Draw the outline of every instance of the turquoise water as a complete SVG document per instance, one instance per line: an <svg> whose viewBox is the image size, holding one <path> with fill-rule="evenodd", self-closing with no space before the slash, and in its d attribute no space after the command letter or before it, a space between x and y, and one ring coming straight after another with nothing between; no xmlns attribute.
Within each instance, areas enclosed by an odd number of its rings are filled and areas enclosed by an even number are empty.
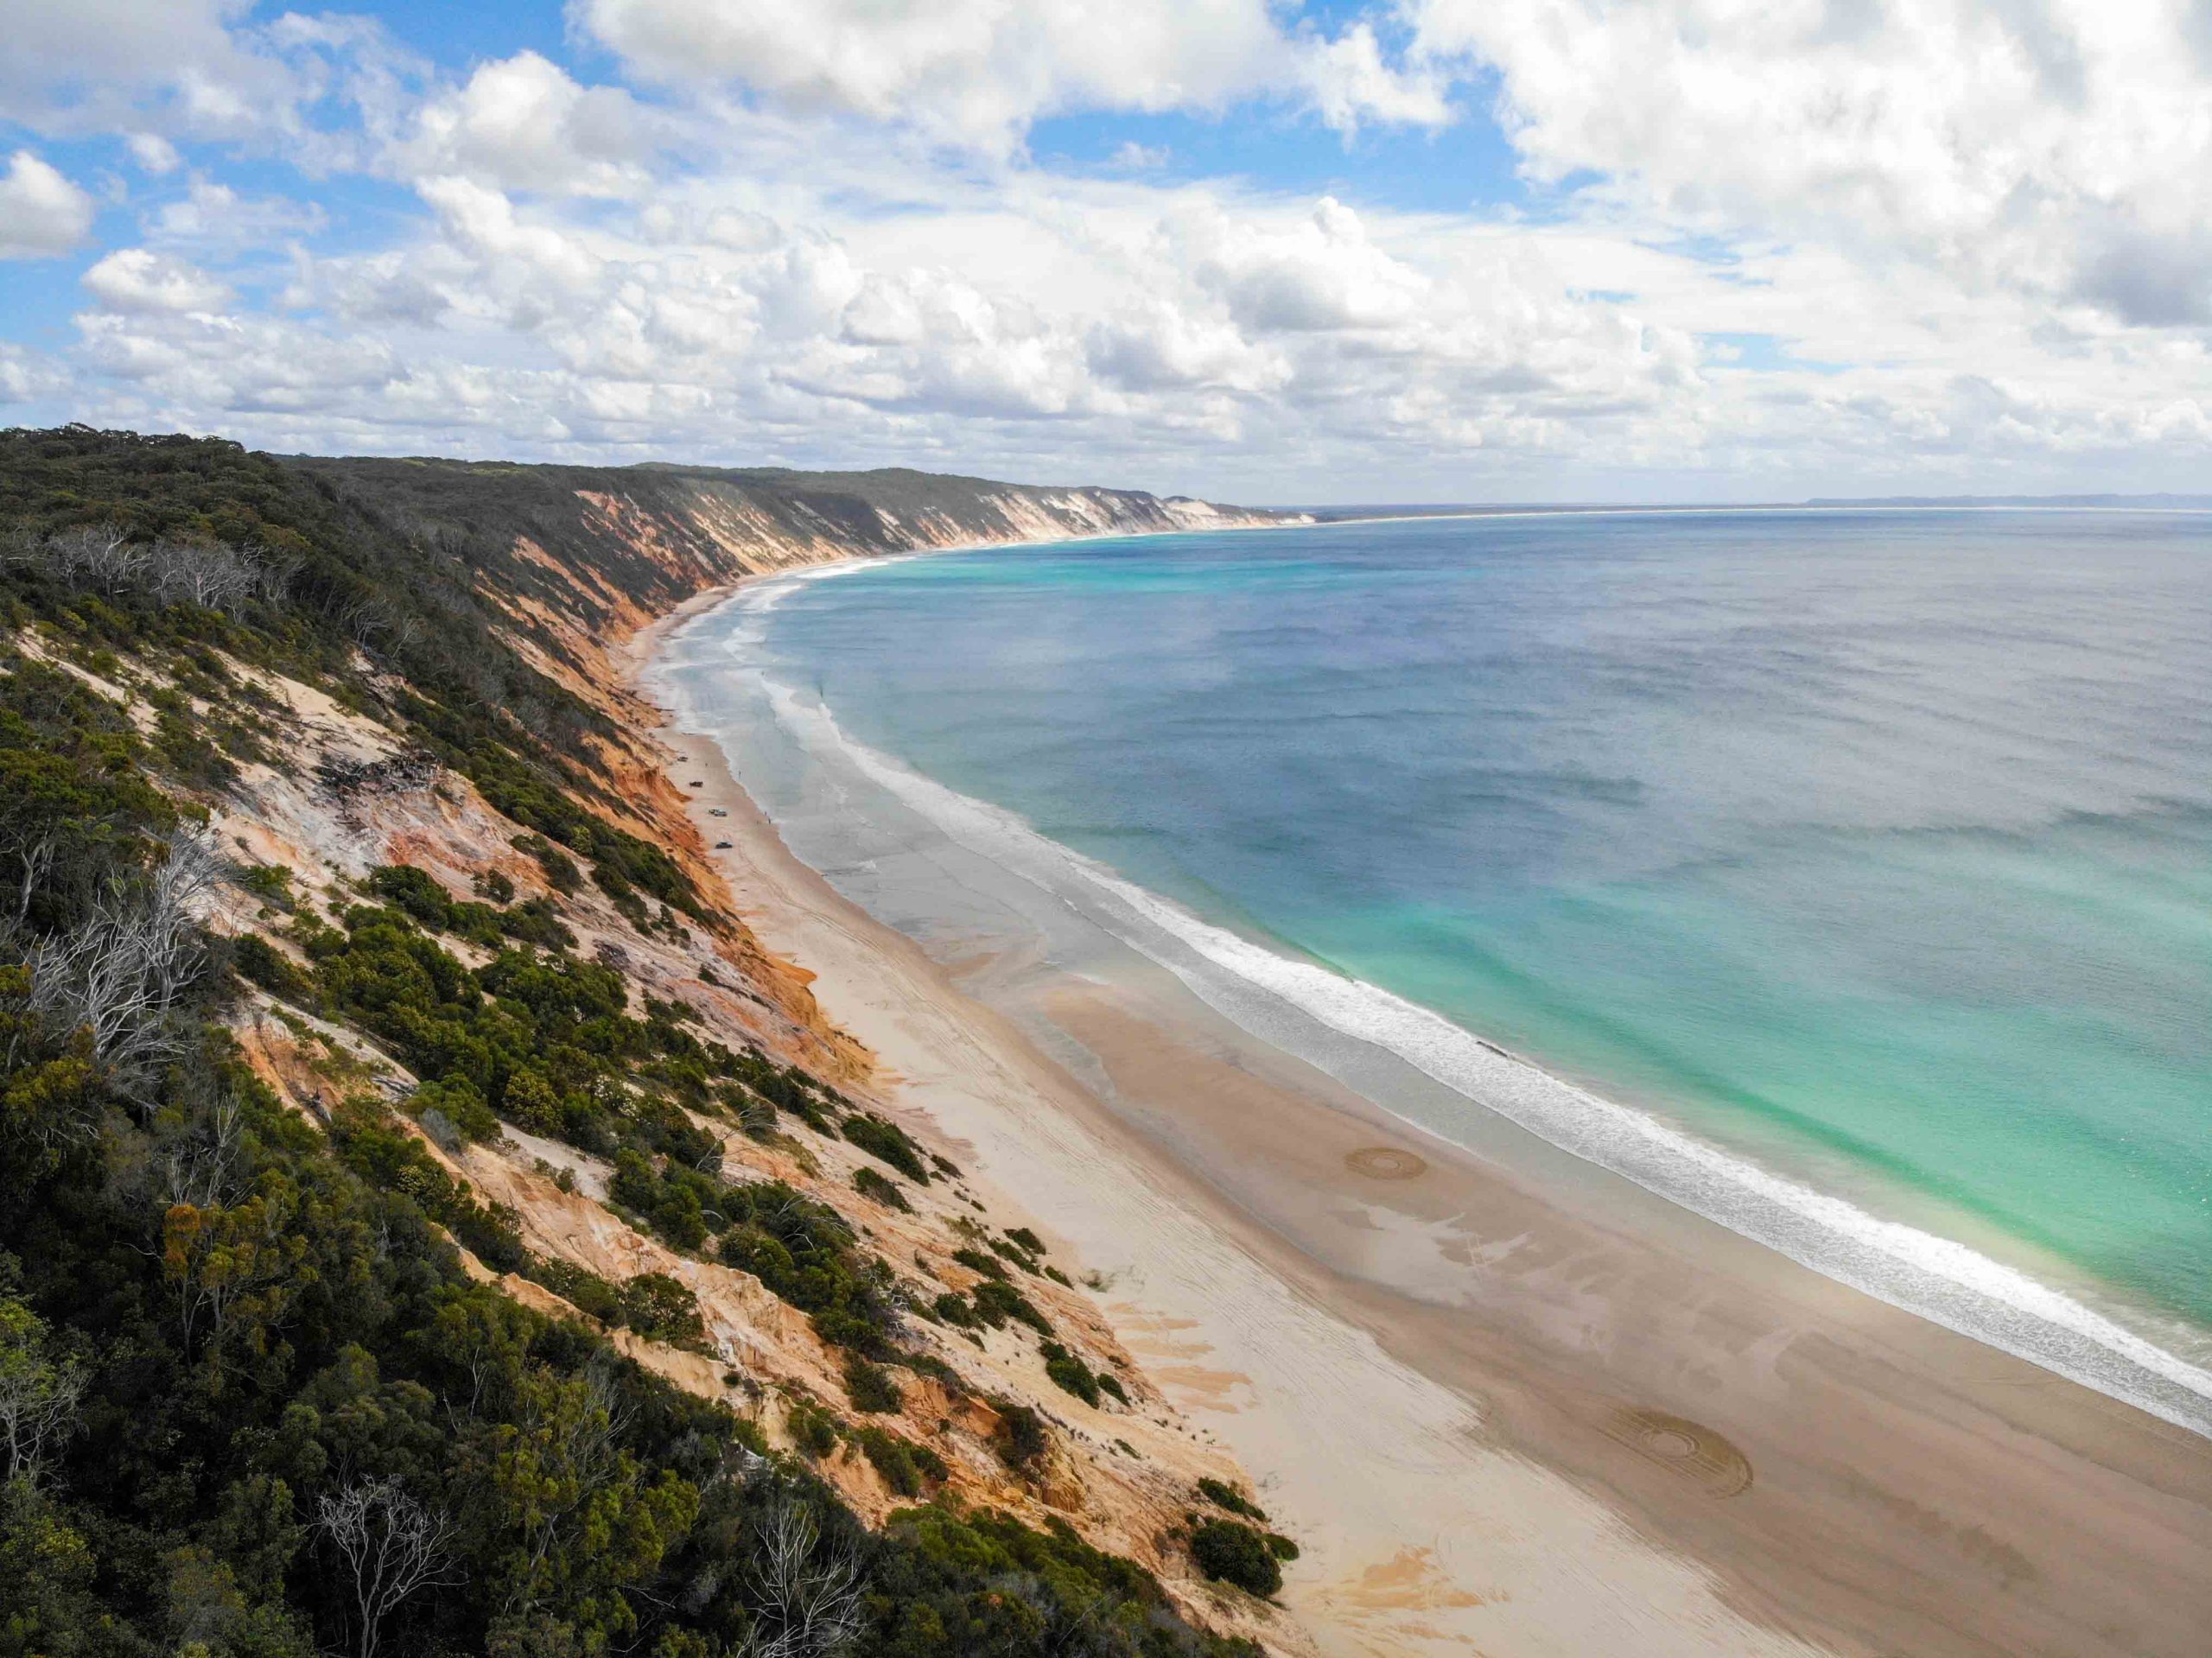
<svg viewBox="0 0 2212 1658"><path fill-rule="evenodd" d="M2015 1261L2126 1311L2170 1350L2212 1326L2212 518L2129 513L1803 512L1487 518L1093 543L905 561L785 588L758 617L766 673L820 700L845 734L1252 942L1392 993L1791 1182Z"/></svg>

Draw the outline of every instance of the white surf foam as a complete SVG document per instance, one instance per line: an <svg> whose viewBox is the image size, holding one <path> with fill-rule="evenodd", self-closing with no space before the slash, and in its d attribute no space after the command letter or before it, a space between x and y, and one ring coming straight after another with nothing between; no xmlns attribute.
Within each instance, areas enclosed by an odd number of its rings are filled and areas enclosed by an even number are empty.
<svg viewBox="0 0 2212 1658"><path fill-rule="evenodd" d="M768 701L778 721L810 755L858 772L969 850L1045 889L1167 970L1220 1014L1333 1072L1329 1043L1296 1039L1299 1022L1395 1057L1468 1101L1574 1154L1829 1277L2212 1438L2212 1373L2069 1293L1959 1242L1872 1213L1688 1134L1659 1118L1567 1083L1384 988L1280 953L1213 924L1038 832L1015 814L953 791L848 735L826 708L768 678L750 658L761 632L755 619L785 596L780 581L744 591L734 603L753 616L729 637L732 668L746 675ZM799 581L842 573L842 568L806 573ZM1439 1126L1398 1114L1430 1134Z"/></svg>

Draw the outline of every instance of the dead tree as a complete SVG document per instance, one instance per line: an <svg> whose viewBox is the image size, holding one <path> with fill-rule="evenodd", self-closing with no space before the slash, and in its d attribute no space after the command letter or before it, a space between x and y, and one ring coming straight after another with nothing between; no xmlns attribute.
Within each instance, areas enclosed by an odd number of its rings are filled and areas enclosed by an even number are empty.
<svg viewBox="0 0 2212 1658"><path fill-rule="evenodd" d="M120 526L105 525L68 529L39 539L18 537L5 549L8 562L37 570L67 587L114 595L133 591L148 594L161 605L189 602L205 608L236 613L252 597L278 597L288 572L264 564L238 549L219 543L182 540L132 541Z"/></svg>
<svg viewBox="0 0 2212 1658"><path fill-rule="evenodd" d="M450 1522L418 1502L395 1478L357 1480L338 1493L319 1499L316 1528L329 1540L351 1577L351 1596L357 1628L356 1658L375 1658L384 1622L399 1604L421 1588L448 1580Z"/></svg>
<svg viewBox="0 0 2212 1658"><path fill-rule="evenodd" d="M197 918L205 895L219 876L220 864L202 837L181 831L169 838L162 862L141 880L111 885L96 899L79 925L37 941L28 953L32 978L30 1006L46 1028L62 1033L87 1031L94 1056L119 1083L128 1087L183 1051L190 1037L174 1015L176 1004L205 970L206 955Z"/></svg>
<svg viewBox="0 0 2212 1658"><path fill-rule="evenodd" d="M772 1502L758 1535L750 1574L755 1607L767 1629L753 1633L743 1650L746 1658L826 1658L850 1643L860 1628L861 1571L855 1551L847 1541L823 1549L818 1528L810 1506L788 1492L779 1491Z"/></svg>

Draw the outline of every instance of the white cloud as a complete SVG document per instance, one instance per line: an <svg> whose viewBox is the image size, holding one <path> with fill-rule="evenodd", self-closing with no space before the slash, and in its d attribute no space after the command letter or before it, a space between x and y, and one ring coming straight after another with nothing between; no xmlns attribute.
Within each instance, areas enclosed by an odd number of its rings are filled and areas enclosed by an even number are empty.
<svg viewBox="0 0 2212 1658"><path fill-rule="evenodd" d="M27 403L60 391L67 384L67 376L51 360L10 344L0 343L0 405Z"/></svg>
<svg viewBox="0 0 2212 1658"><path fill-rule="evenodd" d="M316 205L279 196L247 196L225 184L195 174L183 196L165 201L145 219L147 237L168 247L183 247L245 255L276 253L295 238L311 234L325 226L327 216Z"/></svg>
<svg viewBox="0 0 2212 1658"><path fill-rule="evenodd" d="M1328 125L1346 131L1369 122L1440 127L1454 118L1444 78L1433 69L1407 73L1387 65L1373 28L1359 22L1332 41L1312 46L1301 66L1317 108Z"/></svg>
<svg viewBox="0 0 2212 1658"><path fill-rule="evenodd" d="M1433 60L1469 56L1497 68L1503 118L1530 173L1550 181L1594 169L1617 200L1730 235L1832 241L1868 258L1921 261L1982 289L2004 288L2101 307L2133 323L2212 321L2212 92L2201 0L1413 0L1420 48Z"/></svg>
<svg viewBox="0 0 2212 1658"><path fill-rule="evenodd" d="M28 149L14 151L4 175L0 175L0 259L50 257L70 251L83 241L92 227L95 210L92 197Z"/></svg>
<svg viewBox="0 0 2212 1658"><path fill-rule="evenodd" d="M182 165L182 158L174 144L158 134L137 131L127 136L126 143L136 162L147 174L162 177Z"/></svg>
<svg viewBox="0 0 2212 1658"><path fill-rule="evenodd" d="M143 247L111 252L86 270L82 278L83 286L108 309L124 312L212 313L224 306L232 295L226 285L187 262Z"/></svg>
<svg viewBox="0 0 2212 1658"><path fill-rule="evenodd" d="M536 52L524 52L511 59L481 65L463 86L429 103L419 112L416 131L395 156L402 169L419 175L464 175L498 187L615 196L637 194L648 187L646 116L627 93L616 87L584 87Z"/></svg>
<svg viewBox="0 0 2212 1658"><path fill-rule="evenodd" d="M1033 477L1101 477L1218 494L1378 496L1675 492L1770 496L1898 485L2193 480L2212 448L2205 279L2211 24L2196 50L2176 0L2151 0L2092 22L2085 0L1422 0L1318 26L1271 0L940 0L896 7L855 0L574 0L571 22L615 51L614 85L525 50L444 78L359 16L287 13L258 23L241 3L93 0L36 17L0 72L0 106L50 130L111 131L130 146L142 232L88 271L75 346L36 357L0 342L0 397L45 416L218 429L289 447L835 462L890 460ZM1480 65L1531 176L1564 185L1542 215L1394 213L1336 195L1187 180L1195 139L1170 174L1134 138L1108 167L1058 175L1023 155L1029 124L1056 110L1212 111L1262 148L1287 110L1332 124L1434 124L1465 111ZM348 170L403 184L420 209L329 192L342 250L320 240L321 178ZM289 160L307 181L289 200L228 168L239 154ZM8 170L35 198L60 176L34 156ZM1771 338L1732 356L1718 335ZM1 247L26 237L0 206Z"/></svg>
<svg viewBox="0 0 2212 1658"><path fill-rule="evenodd" d="M1308 96L1332 124L1443 119L1442 98L1427 79L1406 78L1383 63L1372 31L1359 25L1335 41L1284 31L1264 0L915 0L896 6L865 0L573 0L571 16L643 75L666 85L738 84L798 108L842 112L911 128L934 138L1002 153L1015 148L1030 123L1046 114L1080 109L1126 111L1218 110L1241 98L1272 94Z"/></svg>
<svg viewBox="0 0 2212 1658"><path fill-rule="evenodd" d="M86 131L131 125L132 111L156 106L165 118L216 137L261 125L272 105L290 101L289 79L281 66L250 49L232 30L251 9L251 0L68 0L68 3L12 5L8 8L5 51L0 51L0 115L40 130Z"/></svg>
<svg viewBox="0 0 2212 1658"><path fill-rule="evenodd" d="M1430 294L1429 280L1370 242L1357 215L1332 198L1324 198L1304 221L1268 228L1214 216L1187 232L1197 279L1225 299L1232 316L1257 333L1381 330L1409 320Z"/></svg>

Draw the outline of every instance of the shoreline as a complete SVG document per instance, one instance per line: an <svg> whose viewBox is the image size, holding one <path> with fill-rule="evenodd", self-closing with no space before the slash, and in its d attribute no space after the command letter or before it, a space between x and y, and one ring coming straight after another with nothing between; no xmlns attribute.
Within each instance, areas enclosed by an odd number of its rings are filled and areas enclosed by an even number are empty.
<svg viewBox="0 0 2212 1658"><path fill-rule="evenodd" d="M1087 1262L1125 1264L1138 1282L1109 1312L1160 1382L1223 1436L1313 1545L1285 1595L1327 1651L1667 1652L1833 1651L2193 1653L2212 1614L2212 1455L2196 1436L1850 1289L1596 1171L1510 1166L1435 1139L1217 1020L1161 1018L1162 998L1061 981L1010 1016L963 993L991 975L988 962L954 975L856 909L793 856L727 774L711 737L669 727L660 734L710 785L733 890L764 943L811 970L824 1010L906 1078L905 1098L1052 1216ZM728 595L718 588L639 633L627 657L632 680L670 632ZM1357 1457L1314 1447L1315 1430L1343 1434ZM1096 1190L1105 1166L1144 1199ZM1266 1366L1300 1369L1286 1395Z"/></svg>

